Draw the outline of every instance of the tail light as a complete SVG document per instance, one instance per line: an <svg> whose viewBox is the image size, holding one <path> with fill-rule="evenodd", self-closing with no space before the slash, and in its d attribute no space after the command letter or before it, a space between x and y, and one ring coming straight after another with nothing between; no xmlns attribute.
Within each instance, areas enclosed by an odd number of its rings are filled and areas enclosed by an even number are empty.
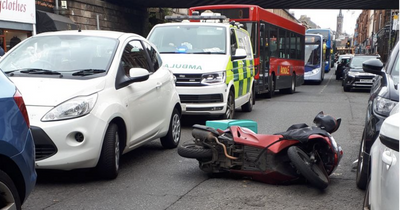
<svg viewBox="0 0 400 210"><path fill-rule="evenodd" d="M18 90L19 89L17 89L14 95L14 99L17 105L23 116L28 127L30 127L30 124L28 114L23 98L21 94Z"/></svg>

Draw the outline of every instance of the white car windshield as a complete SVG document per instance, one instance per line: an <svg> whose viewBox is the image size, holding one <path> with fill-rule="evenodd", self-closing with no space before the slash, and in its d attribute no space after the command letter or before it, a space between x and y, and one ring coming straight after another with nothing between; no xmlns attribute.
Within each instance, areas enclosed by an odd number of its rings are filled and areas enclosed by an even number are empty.
<svg viewBox="0 0 400 210"><path fill-rule="evenodd" d="M19 70L24 73L34 70L36 71L50 71L59 73L68 72L75 72L85 70L96 70L101 72L105 72L110 64L116 49L118 41L114 39L101 37L76 35L62 35L56 36L40 36L32 37L22 43L10 52L0 63L0 67L5 73Z"/></svg>
<svg viewBox="0 0 400 210"><path fill-rule="evenodd" d="M175 25L167 26L169 25L155 28L148 38L157 48L161 54L166 53L179 53L202 54L226 54L226 29L223 27L214 26L186 25L179 26Z"/></svg>

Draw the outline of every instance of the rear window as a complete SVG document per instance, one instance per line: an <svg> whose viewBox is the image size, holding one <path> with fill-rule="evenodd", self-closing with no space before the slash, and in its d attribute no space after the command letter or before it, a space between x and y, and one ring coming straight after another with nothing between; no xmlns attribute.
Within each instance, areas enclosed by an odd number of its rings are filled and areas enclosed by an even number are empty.
<svg viewBox="0 0 400 210"><path fill-rule="evenodd" d="M364 61L366 61L370 59L377 59L377 57L375 56L356 56L354 57L353 57L351 61L349 66L351 67L349 68L361 68L362 70L362 65Z"/></svg>

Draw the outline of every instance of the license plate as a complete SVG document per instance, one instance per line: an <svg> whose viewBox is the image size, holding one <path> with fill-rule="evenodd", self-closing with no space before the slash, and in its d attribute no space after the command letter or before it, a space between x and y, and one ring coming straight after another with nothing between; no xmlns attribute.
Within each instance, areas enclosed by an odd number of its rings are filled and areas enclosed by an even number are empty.
<svg viewBox="0 0 400 210"><path fill-rule="evenodd" d="M372 83L372 80L370 79L360 79L360 82L371 83Z"/></svg>

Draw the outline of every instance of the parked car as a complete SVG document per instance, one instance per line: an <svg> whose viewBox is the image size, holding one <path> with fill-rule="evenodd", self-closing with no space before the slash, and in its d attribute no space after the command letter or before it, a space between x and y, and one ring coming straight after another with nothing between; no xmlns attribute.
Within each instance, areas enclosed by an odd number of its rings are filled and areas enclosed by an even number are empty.
<svg viewBox="0 0 400 210"><path fill-rule="evenodd" d="M372 85L375 74L369 73L364 71L362 66L363 62L368 60L371 59L379 59L380 57L381 56L373 55L355 55L350 61L344 70L342 83L343 89L346 93L352 89L370 89Z"/></svg>
<svg viewBox="0 0 400 210"><path fill-rule="evenodd" d="M0 69L0 209L21 209L21 206L31 193L36 183L37 175L35 169L35 153L34 144L27 112L22 95L12 82L7 78Z"/></svg>
<svg viewBox="0 0 400 210"><path fill-rule="evenodd" d="M363 67L364 71L376 74L377 76L372 86L368 103L365 121L358 157L358 162L356 176L356 184L361 189L365 189L369 178L370 168L369 162L370 160L370 149L375 139L377 139L382 123L389 114L395 105L398 104L399 98L398 86L399 82L399 45L397 43L385 65L379 60L369 60L363 63Z"/></svg>
<svg viewBox="0 0 400 210"><path fill-rule="evenodd" d="M340 80L343 76L343 71L346 67L346 66L350 61L353 56L352 54L342 54L344 55L339 55L338 62L337 60L337 65L335 73L336 77L336 80Z"/></svg>
<svg viewBox="0 0 400 210"><path fill-rule="evenodd" d="M371 149L371 172L370 179L364 200L364 209L375 209L384 210L399 209L399 138L400 116L398 105L392 111L389 117L385 119L380 130L379 137L375 140Z"/></svg>
<svg viewBox="0 0 400 210"><path fill-rule="evenodd" d="M99 175L107 179L114 179L118 175L120 156L154 139L160 139L163 148L174 148L179 144L181 131L180 120L182 110L179 97L175 87L175 79L171 71L163 67L159 54L152 44L139 35L127 33L106 31L74 31L73 30L44 33L28 38L15 47L0 60L0 67L24 94L36 147L36 169L54 169L69 170L81 168L96 168Z"/></svg>

